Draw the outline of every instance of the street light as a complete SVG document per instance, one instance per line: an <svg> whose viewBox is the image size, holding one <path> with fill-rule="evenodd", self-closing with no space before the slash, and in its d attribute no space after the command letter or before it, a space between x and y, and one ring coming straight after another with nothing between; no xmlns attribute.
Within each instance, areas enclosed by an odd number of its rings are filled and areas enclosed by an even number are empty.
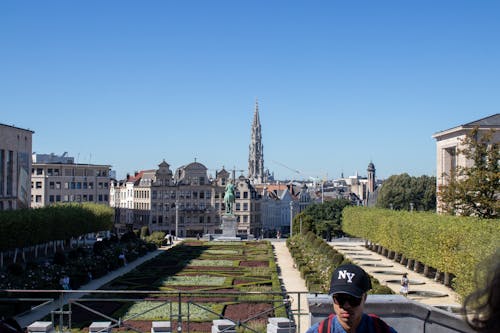
<svg viewBox="0 0 500 333"><path fill-rule="evenodd" d="M178 237L178 231L179 213L179 204L178 200L176 200L175 205L175 215L176 213L175 220L175 238L177 241Z"/></svg>
<svg viewBox="0 0 500 333"><path fill-rule="evenodd" d="M293 235L293 201L290 201L290 239Z"/></svg>

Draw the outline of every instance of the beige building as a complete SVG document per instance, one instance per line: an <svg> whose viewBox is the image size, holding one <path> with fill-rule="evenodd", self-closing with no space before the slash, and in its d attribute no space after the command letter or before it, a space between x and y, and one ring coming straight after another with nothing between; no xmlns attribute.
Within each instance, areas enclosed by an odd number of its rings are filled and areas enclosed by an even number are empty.
<svg viewBox="0 0 500 333"><path fill-rule="evenodd" d="M33 131L12 126L0 124L0 210L6 210L22 208L29 208L31 195L30 178L32 146L32 139Z"/></svg>
<svg viewBox="0 0 500 333"><path fill-rule="evenodd" d="M196 161L180 167L173 173L168 162L164 161L158 165L158 169L138 172L123 181L112 181L110 188L110 205L115 208L115 226L119 233L145 226L149 227L150 232L161 231L182 237L194 237L198 235L221 233L221 217L225 210L223 201L225 186L230 178L229 173L223 169L216 173L216 179L209 179L206 166ZM240 177L236 182L236 199L234 212L238 222L238 233L242 235L256 234L261 228L259 197L247 179Z"/></svg>
<svg viewBox="0 0 500 333"><path fill-rule="evenodd" d="M102 204L109 205L109 201L110 165L74 164L74 158L65 156L66 154L59 156L52 154L33 154L33 162L31 176L31 208L37 208L46 206L60 202L91 202Z"/></svg>
<svg viewBox="0 0 500 333"><path fill-rule="evenodd" d="M468 123L446 130L436 133L432 136L436 141L436 167L437 189L439 191L439 187L446 184L446 176L458 166L470 167L474 162L470 160L466 160L463 154L457 154L458 150L464 148L462 142L466 136L466 134L476 127L479 129L479 135L483 135L492 129L496 131L492 141L497 143L500 142L500 114L494 114L494 115L487 117ZM437 202L438 212L440 206L439 197L437 195Z"/></svg>

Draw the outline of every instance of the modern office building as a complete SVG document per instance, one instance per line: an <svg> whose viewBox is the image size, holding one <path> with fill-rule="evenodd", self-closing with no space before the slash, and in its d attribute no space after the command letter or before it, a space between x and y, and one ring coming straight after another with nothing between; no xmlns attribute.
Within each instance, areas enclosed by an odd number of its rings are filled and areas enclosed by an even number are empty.
<svg viewBox="0 0 500 333"><path fill-rule="evenodd" d="M33 131L3 124L0 124L0 210L7 210L23 208L29 208L31 195L30 178L32 146L32 139Z"/></svg>
<svg viewBox="0 0 500 333"><path fill-rule="evenodd" d="M63 155L59 156L52 154L33 154L33 162L31 176L31 208L37 208L46 206L60 202L92 202L100 204L109 205L109 201L110 165L76 164L73 157L68 157L65 152Z"/></svg>

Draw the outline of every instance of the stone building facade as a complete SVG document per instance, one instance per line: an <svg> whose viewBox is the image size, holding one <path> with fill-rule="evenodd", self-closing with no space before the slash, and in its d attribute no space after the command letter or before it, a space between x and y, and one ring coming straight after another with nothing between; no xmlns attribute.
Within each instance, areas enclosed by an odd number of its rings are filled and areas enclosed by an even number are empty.
<svg viewBox="0 0 500 333"><path fill-rule="evenodd" d="M230 174L224 169L217 172L215 179L209 179L206 166L196 161L180 167L173 173L168 162L164 161L158 165L158 169L138 172L122 181L113 181L110 190L111 201L110 205L115 208L115 226L120 233L147 225L150 232L161 231L182 237L194 237L198 235L221 233L221 217L225 210L223 199L226 184L230 179ZM242 235L253 234L261 229L259 198L248 179L241 177L236 181L236 199L234 212L238 222L238 233Z"/></svg>
<svg viewBox="0 0 500 333"><path fill-rule="evenodd" d="M29 208L31 195L30 176L30 171L32 167L32 162L31 158L32 150L32 139L33 131L12 126L0 124L0 210L8 210L22 208Z"/></svg>
<svg viewBox="0 0 500 333"><path fill-rule="evenodd" d="M439 191L440 186L445 185L447 181L446 177L458 166L469 167L473 165L473 160L466 160L463 154L458 154L458 150L464 148L462 142L468 133L477 126L479 131L479 135L483 135L491 130L496 130L491 142L500 143L500 115L499 113L474 121L449 129L435 133L432 137L436 140L436 171L437 191ZM437 194L437 209L439 213L441 204Z"/></svg>

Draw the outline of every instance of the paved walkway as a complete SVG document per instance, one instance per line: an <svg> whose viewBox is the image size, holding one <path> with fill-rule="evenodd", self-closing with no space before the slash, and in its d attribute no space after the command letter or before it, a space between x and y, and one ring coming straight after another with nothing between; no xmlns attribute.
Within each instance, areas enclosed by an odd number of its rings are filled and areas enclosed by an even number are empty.
<svg viewBox="0 0 500 333"><path fill-rule="evenodd" d="M333 241L329 243L334 248L355 263L359 265L382 284L387 286L393 290L396 294L399 294L400 288L400 281L402 274L406 272L410 281L408 298L427 305L443 307L460 307L459 295L450 288L423 275L407 268L406 266L368 249L364 247L364 242L356 239L342 238ZM438 297L432 296L431 294L441 295Z"/></svg>
<svg viewBox="0 0 500 333"><path fill-rule="evenodd" d="M15 318L21 327L26 327L32 323L40 320L49 314L53 311L60 309L62 305L68 304L67 303L68 298L77 299L82 297L88 293L84 291L89 291L98 289L102 286L114 279L125 274L141 264L155 257L164 251L172 247L173 246L166 246L149 253L113 271L102 277L93 280L86 284L81 286L78 290L68 291L65 297L62 296L52 302L36 308L25 314ZM174 246L179 242L174 242Z"/></svg>
<svg viewBox="0 0 500 333"><path fill-rule="evenodd" d="M307 288L305 282L301 277L300 272L296 269L292 258L286 245L286 240L281 240L271 239L271 243L274 249L278 268L279 266L279 277L282 282L282 287L287 293L291 293L290 296L292 298L291 302L291 306L293 313L298 313L300 308L300 313L306 313L300 316L295 315L295 321L300 328L301 329L296 331L299 333L305 332L309 326L309 318L308 314L309 312L307 300ZM304 292L301 294L297 294L297 292Z"/></svg>

